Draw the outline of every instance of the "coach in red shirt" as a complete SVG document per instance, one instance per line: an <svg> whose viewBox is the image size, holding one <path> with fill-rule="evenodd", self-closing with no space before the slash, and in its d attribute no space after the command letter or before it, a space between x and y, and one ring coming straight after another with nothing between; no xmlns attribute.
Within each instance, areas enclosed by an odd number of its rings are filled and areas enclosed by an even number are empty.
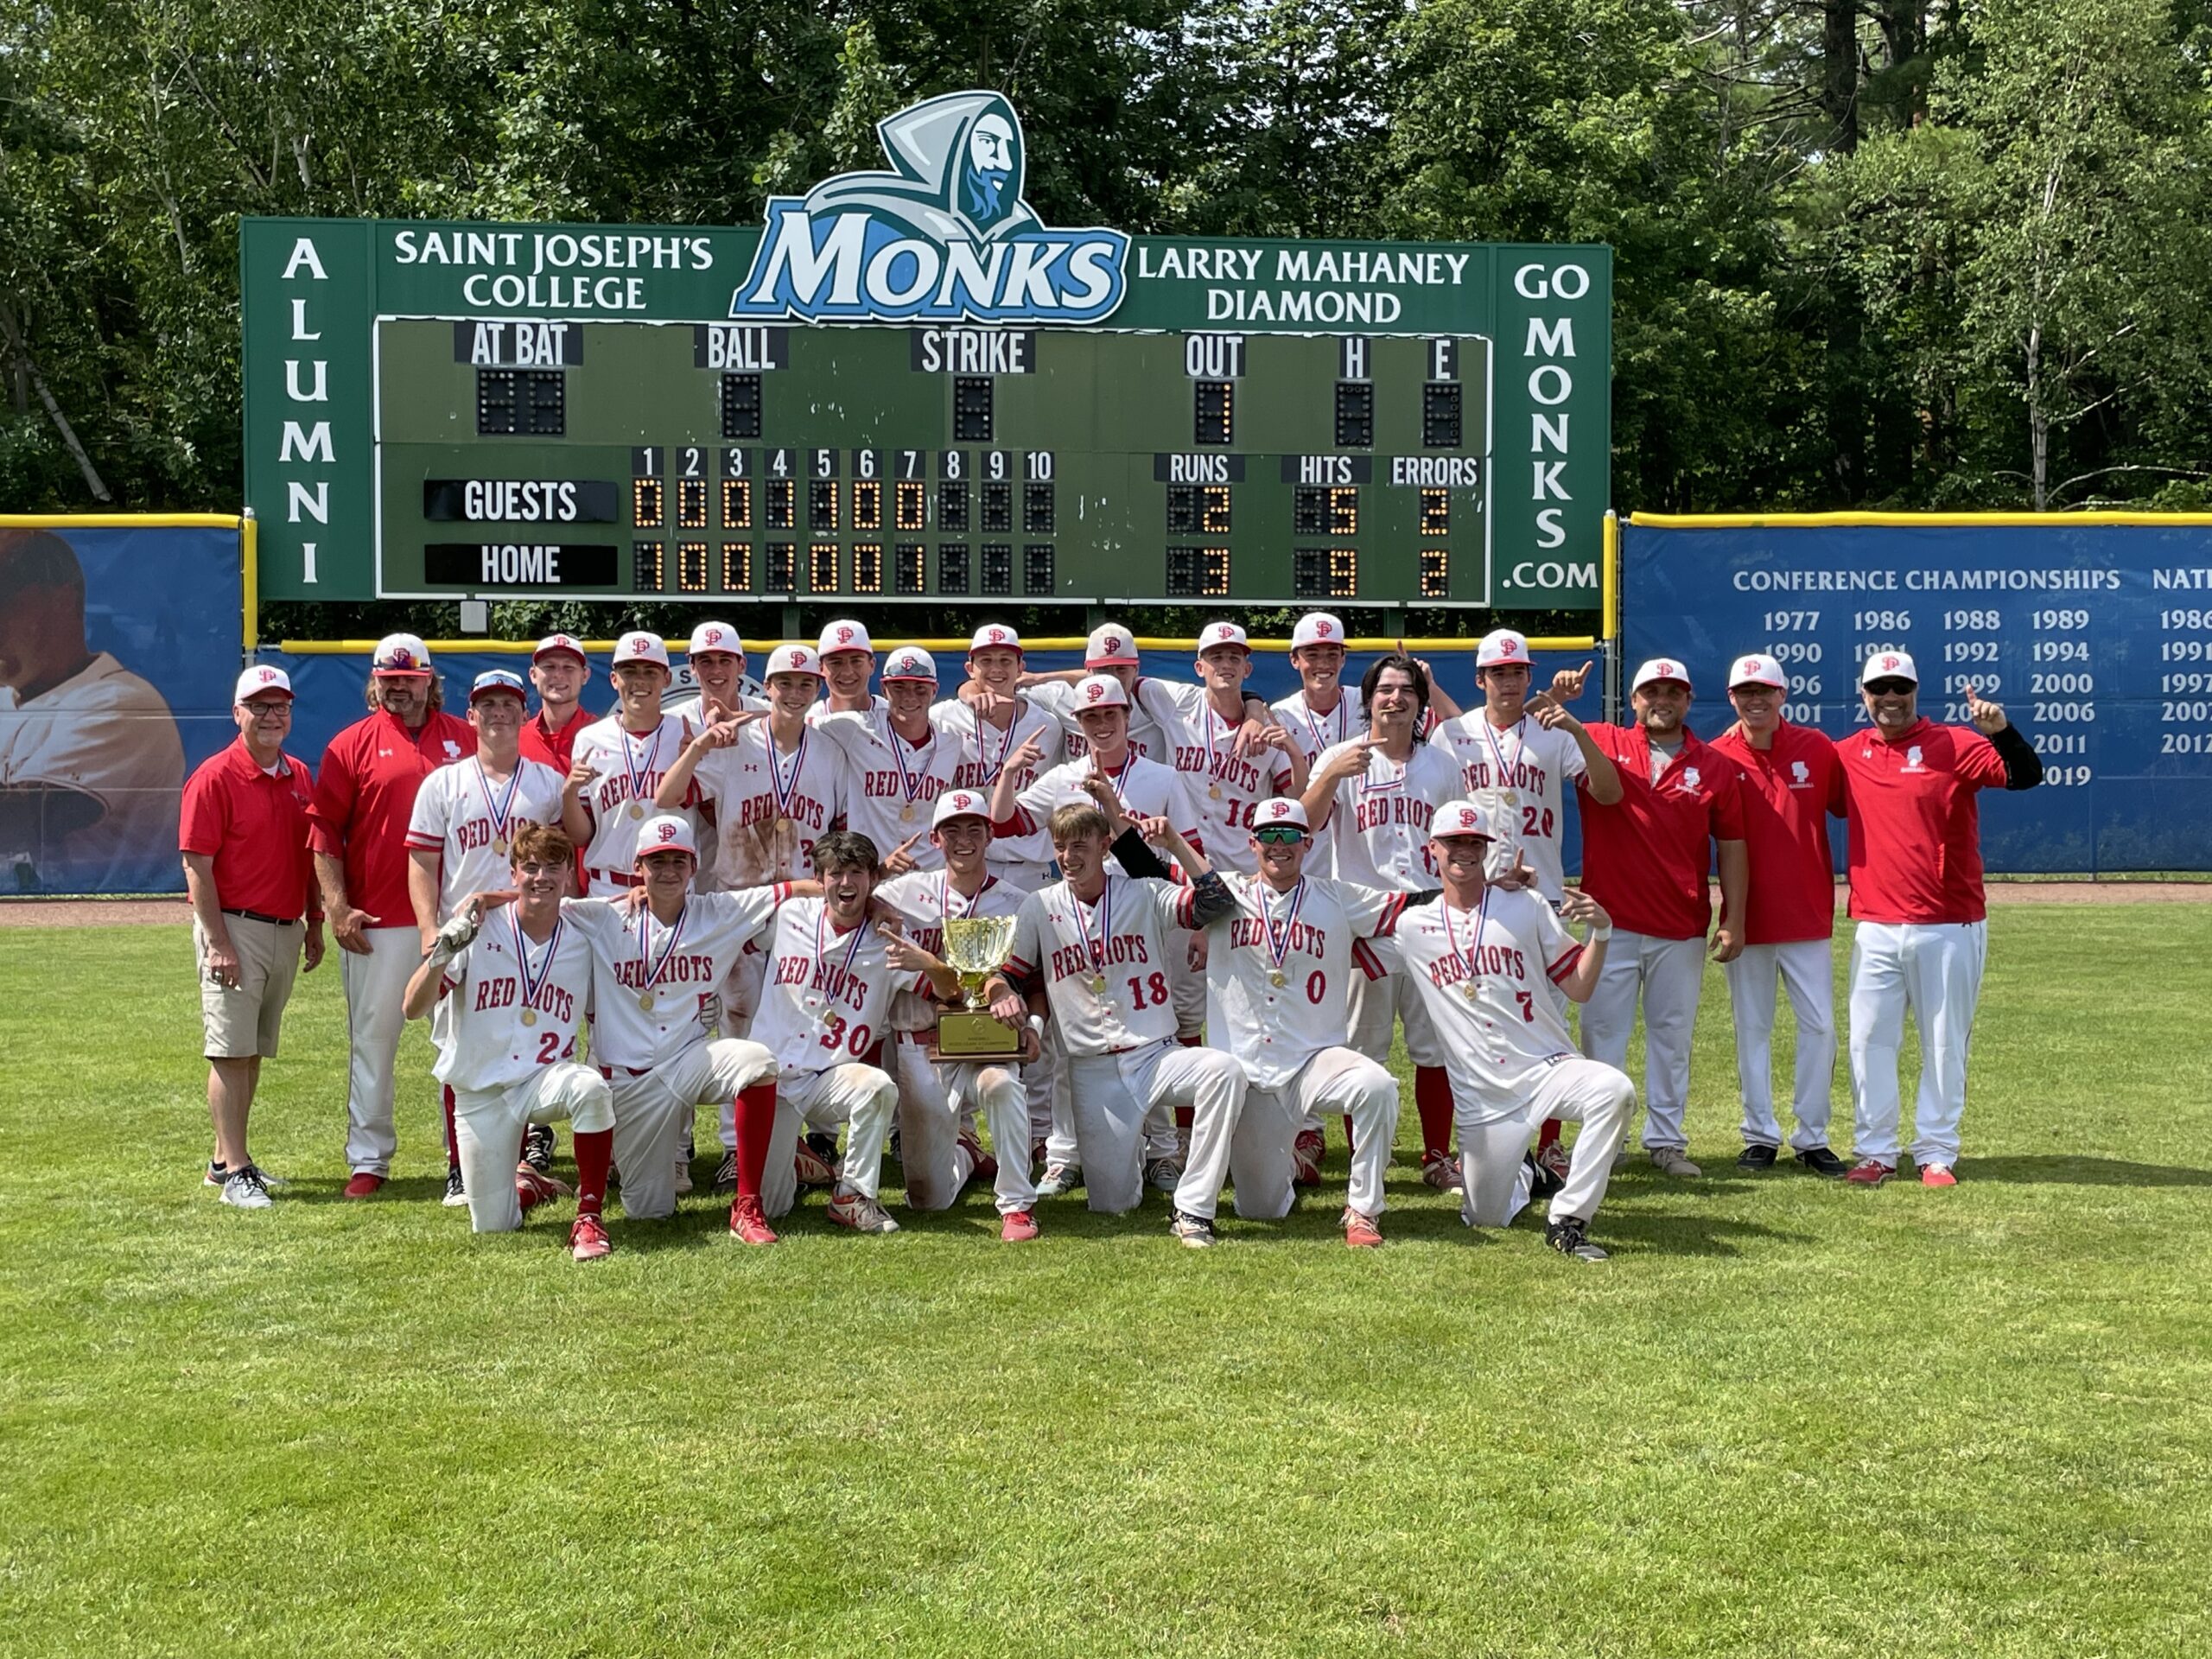
<svg viewBox="0 0 2212 1659"><path fill-rule="evenodd" d="M1741 951L1747 868L1737 766L1691 733L1685 723L1693 696L1687 669L1673 659L1653 659L1638 667L1631 686L1635 725L1589 724L1586 732L1618 772L1623 793L1614 804L1599 800L1585 778L1576 780L1583 838L1583 888L1612 916L1615 938L1597 987L1582 1010L1583 1053L1623 1071L1640 998L1645 1022L1645 1147L1653 1163L1667 1174L1685 1179L1703 1173L1687 1155L1685 1116L1692 1033L1701 987L1707 931L1713 926L1707 875L1717 845L1723 910L1712 939L1712 955L1725 963Z"/></svg>
<svg viewBox="0 0 2212 1659"><path fill-rule="evenodd" d="M1725 966L1734 1027L1745 1147L1737 1167L1755 1173L1773 1169L1782 1141L1772 1097L1771 1048L1777 981L1787 988L1797 1025L1791 1147L1798 1161L1822 1177L1840 1178L1847 1168L1828 1146L1836 1043L1832 950L1835 889L1826 820L1845 814L1844 773L1834 747L1822 733L1782 718L1789 677L1770 655L1740 658L1731 668L1729 697L1738 721L1712 745L1738 766L1748 868L1743 950Z"/></svg>
<svg viewBox="0 0 2212 1659"><path fill-rule="evenodd" d="M565 777L571 766L575 737L591 722L582 715L580 696L589 678L588 663L582 643L568 634L557 633L542 639L534 650L529 677L540 699L540 710L522 727L520 757L550 766Z"/></svg>
<svg viewBox="0 0 2212 1659"><path fill-rule="evenodd" d="M1878 1185L1896 1172L1899 1150L1901 1109L1898 1063L1905 1014L1916 1018L1923 1055L1912 1154L1924 1186L1954 1186L1971 1032L1986 955L1985 901L1976 795L1983 788L2029 789L2043 779L2040 759L1997 704L1964 692L1973 728L1936 724L1916 711L1917 671L1909 654L1885 651L1868 657L1860 679L1870 728L1835 742L1848 782L1849 913L1856 922L1850 981L1850 1053L1857 1161L1845 1179L1854 1185Z"/></svg>
<svg viewBox="0 0 2212 1659"><path fill-rule="evenodd" d="M340 948L351 1037L347 1151L351 1171L345 1196L366 1198L384 1185L396 1145L394 1062L403 1027L404 988L420 959L420 942L406 883L410 860L404 842L420 781L433 769L473 754L476 739L467 722L441 711L442 692L420 638L394 633L377 646L366 691L370 715L331 740L319 769L313 810L315 863L332 933Z"/></svg>
<svg viewBox="0 0 2212 1659"><path fill-rule="evenodd" d="M308 847L312 781L306 764L283 752L292 719L293 693L284 671L258 664L240 674L233 699L239 740L200 765L186 782L181 798L180 839L200 970L208 1101L215 1147L205 1179L235 1208L257 1209L269 1206L268 1179L251 1158L247 1121L263 1059L276 1054L282 1018L301 962L312 972L325 954L321 917Z"/></svg>

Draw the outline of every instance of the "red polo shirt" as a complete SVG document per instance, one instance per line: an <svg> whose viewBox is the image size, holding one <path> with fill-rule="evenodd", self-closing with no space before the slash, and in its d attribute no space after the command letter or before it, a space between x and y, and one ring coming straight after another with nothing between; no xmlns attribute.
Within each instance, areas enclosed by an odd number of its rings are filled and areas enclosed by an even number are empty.
<svg viewBox="0 0 2212 1659"><path fill-rule="evenodd" d="M1669 940L1703 937L1712 924L1708 876L1712 863L1710 840L1738 840L1745 835L1738 789L1738 770L1733 760L1689 733L1656 785L1651 780L1651 747L1643 728L1592 722L1585 728L1599 748L1614 761L1624 791L1621 801L1608 806L1591 795L1586 777L1576 779L1583 841L1583 887L1624 931Z"/></svg>
<svg viewBox="0 0 2212 1659"><path fill-rule="evenodd" d="M378 919L372 926L412 926L413 912L406 883L410 858L404 842L420 781L433 769L475 753L474 732L466 722L440 710L433 710L416 732L381 709L337 734L327 747L317 777L312 815L314 851L343 858L348 901Z"/></svg>
<svg viewBox="0 0 2212 1659"><path fill-rule="evenodd" d="M1894 741L1871 727L1834 742L1848 780L1849 913L1853 918L1883 924L1957 924L1982 921L1986 916L1976 794L1980 789L2004 785L2004 760L1989 740L1970 728L1939 725L1923 716Z"/></svg>
<svg viewBox="0 0 2212 1659"><path fill-rule="evenodd" d="M1843 767L1832 742L1820 731L1783 721L1778 725L1771 748L1761 751L1734 727L1710 746L1735 762L1740 770L1739 791L1749 868L1749 892L1744 937L1747 944L1778 944L1831 938L1834 914L1834 873L1826 824L1827 816L1844 816L1847 796Z"/></svg>
<svg viewBox="0 0 2212 1659"><path fill-rule="evenodd" d="M545 724L543 707L524 723L521 730L519 750L522 759L537 760L557 769L564 777L571 768L574 746L580 732L592 721L579 705L567 724L557 731L550 730Z"/></svg>
<svg viewBox="0 0 2212 1659"><path fill-rule="evenodd" d="M322 915L309 849L309 811L313 800L313 782L306 763L283 753L276 774L264 773L241 737L198 766L185 783L181 803L180 850L211 857L218 906L286 918Z"/></svg>

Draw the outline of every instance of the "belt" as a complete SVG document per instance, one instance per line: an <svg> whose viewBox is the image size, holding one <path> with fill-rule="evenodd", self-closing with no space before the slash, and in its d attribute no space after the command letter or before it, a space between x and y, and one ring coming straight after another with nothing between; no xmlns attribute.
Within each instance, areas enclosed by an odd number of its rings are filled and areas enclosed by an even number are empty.
<svg viewBox="0 0 2212 1659"><path fill-rule="evenodd" d="M632 1078L648 1075L652 1068L616 1067L602 1064L600 1067L603 1077L611 1080L618 1069L626 1076Z"/></svg>
<svg viewBox="0 0 2212 1659"><path fill-rule="evenodd" d="M279 917L245 908L221 907L222 914L235 916L279 927L289 927L299 925L299 918Z"/></svg>
<svg viewBox="0 0 2212 1659"><path fill-rule="evenodd" d="M613 886L626 888L639 887L644 885L643 880L633 874L628 874L594 868L588 870L589 876L607 881Z"/></svg>

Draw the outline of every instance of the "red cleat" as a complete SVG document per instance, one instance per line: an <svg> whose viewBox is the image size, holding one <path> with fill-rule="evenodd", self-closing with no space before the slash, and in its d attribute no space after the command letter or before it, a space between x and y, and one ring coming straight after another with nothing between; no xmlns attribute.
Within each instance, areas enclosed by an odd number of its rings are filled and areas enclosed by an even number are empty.
<svg viewBox="0 0 2212 1659"><path fill-rule="evenodd" d="M972 1179L979 1182L995 1182L999 1172L999 1165L995 1157L984 1151L978 1139L972 1132L962 1130L957 1138L957 1144L969 1153L972 1163Z"/></svg>
<svg viewBox="0 0 2212 1659"><path fill-rule="evenodd" d="M538 1171L528 1164L518 1164L514 1179L517 1198L523 1210L526 1211L557 1198L569 1196L574 1190L558 1179Z"/></svg>
<svg viewBox="0 0 2212 1659"><path fill-rule="evenodd" d="M1320 1163L1325 1149L1323 1136L1318 1130L1304 1130L1295 1135L1292 1150L1294 1185L1304 1186L1318 1185L1320 1180Z"/></svg>
<svg viewBox="0 0 2212 1659"><path fill-rule="evenodd" d="M763 1246L779 1243L778 1236L769 1225L757 1197L740 1196L734 1201L730 1214L730 1233L747 1245Z"/></svg>
<svg viewBox="0 0 2212 1659"><path fill-rule="evenodd" d="M1936 1188L1954 1187L1957 1185L1956 1178L1950 1166L1938 1164L1923 1165L1920 1171L1920 1179L1923 1187Z"/></svg>
<svg viewBox="0 0 2212 1659"><path fill-rule="evenodd" d="M1342 1216L1346 1246L1356 1249L1380 1247L1383 1241L1376 1219L1347 1206Z"/></svg>
<svg viewBox="0 0 2212 1659"><path fill-rule="evenodd" d="M797 1142L794 1152L794 1165L797 1185L804 1187L835 1187L839 1178L838 1167L826 1160L803 1137Z"/></svg>
<svg viewBox="0 0 2212 1659"><path fill-rule="evenodd" d="M1845 1184L1872 1187L1880 1185L1896 1173L1895 1166L1870 1157L1859 1160L1843 1177Z"/></svg>
<svg viewBox="0 0 2212 1659"><path fill-rule="evenodd" d="M1002 1242L1014 1243L1033 1241L1039 1236L1040 1230L1033 1214L1026 1210L1006 1213L1002 1217L1001 1237Z"/></svg>
<svg viewBox="0 0 2212 1659"><path fill-rule="evenodd" d="M600 1259L611 1254L612 1247L601 1217L596 1215L586 1214L578 1217L572 1226L569 1242L573 1258L579 1262Z"/></svg>
<svg viewBox="0 0 2212 1659"><path fill-rule="evenodd" d="M343 1188L343 1196L349 1199L363 1199L375 1195L385 1183L385 1177L369 1172L360 1172L353 1174Z"/></svg>

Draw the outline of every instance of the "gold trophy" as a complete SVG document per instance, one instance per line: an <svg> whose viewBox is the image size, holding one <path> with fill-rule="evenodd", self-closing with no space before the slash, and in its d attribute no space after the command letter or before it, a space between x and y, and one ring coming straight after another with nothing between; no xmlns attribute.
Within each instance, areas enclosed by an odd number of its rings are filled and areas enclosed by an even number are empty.
<svg viewBox="0 0 2212 1659"><path fill-rule="evenodd" d="M944 958L960 977L965 1007L939 1013L934 1046L938 1054L950 1060L1018 1060L1028 1052L1028 1032L1008 1026L987 1011L982 994L987 979L1004 965L1015 931L1015 918L947 918L944 931Z"/></svg>

